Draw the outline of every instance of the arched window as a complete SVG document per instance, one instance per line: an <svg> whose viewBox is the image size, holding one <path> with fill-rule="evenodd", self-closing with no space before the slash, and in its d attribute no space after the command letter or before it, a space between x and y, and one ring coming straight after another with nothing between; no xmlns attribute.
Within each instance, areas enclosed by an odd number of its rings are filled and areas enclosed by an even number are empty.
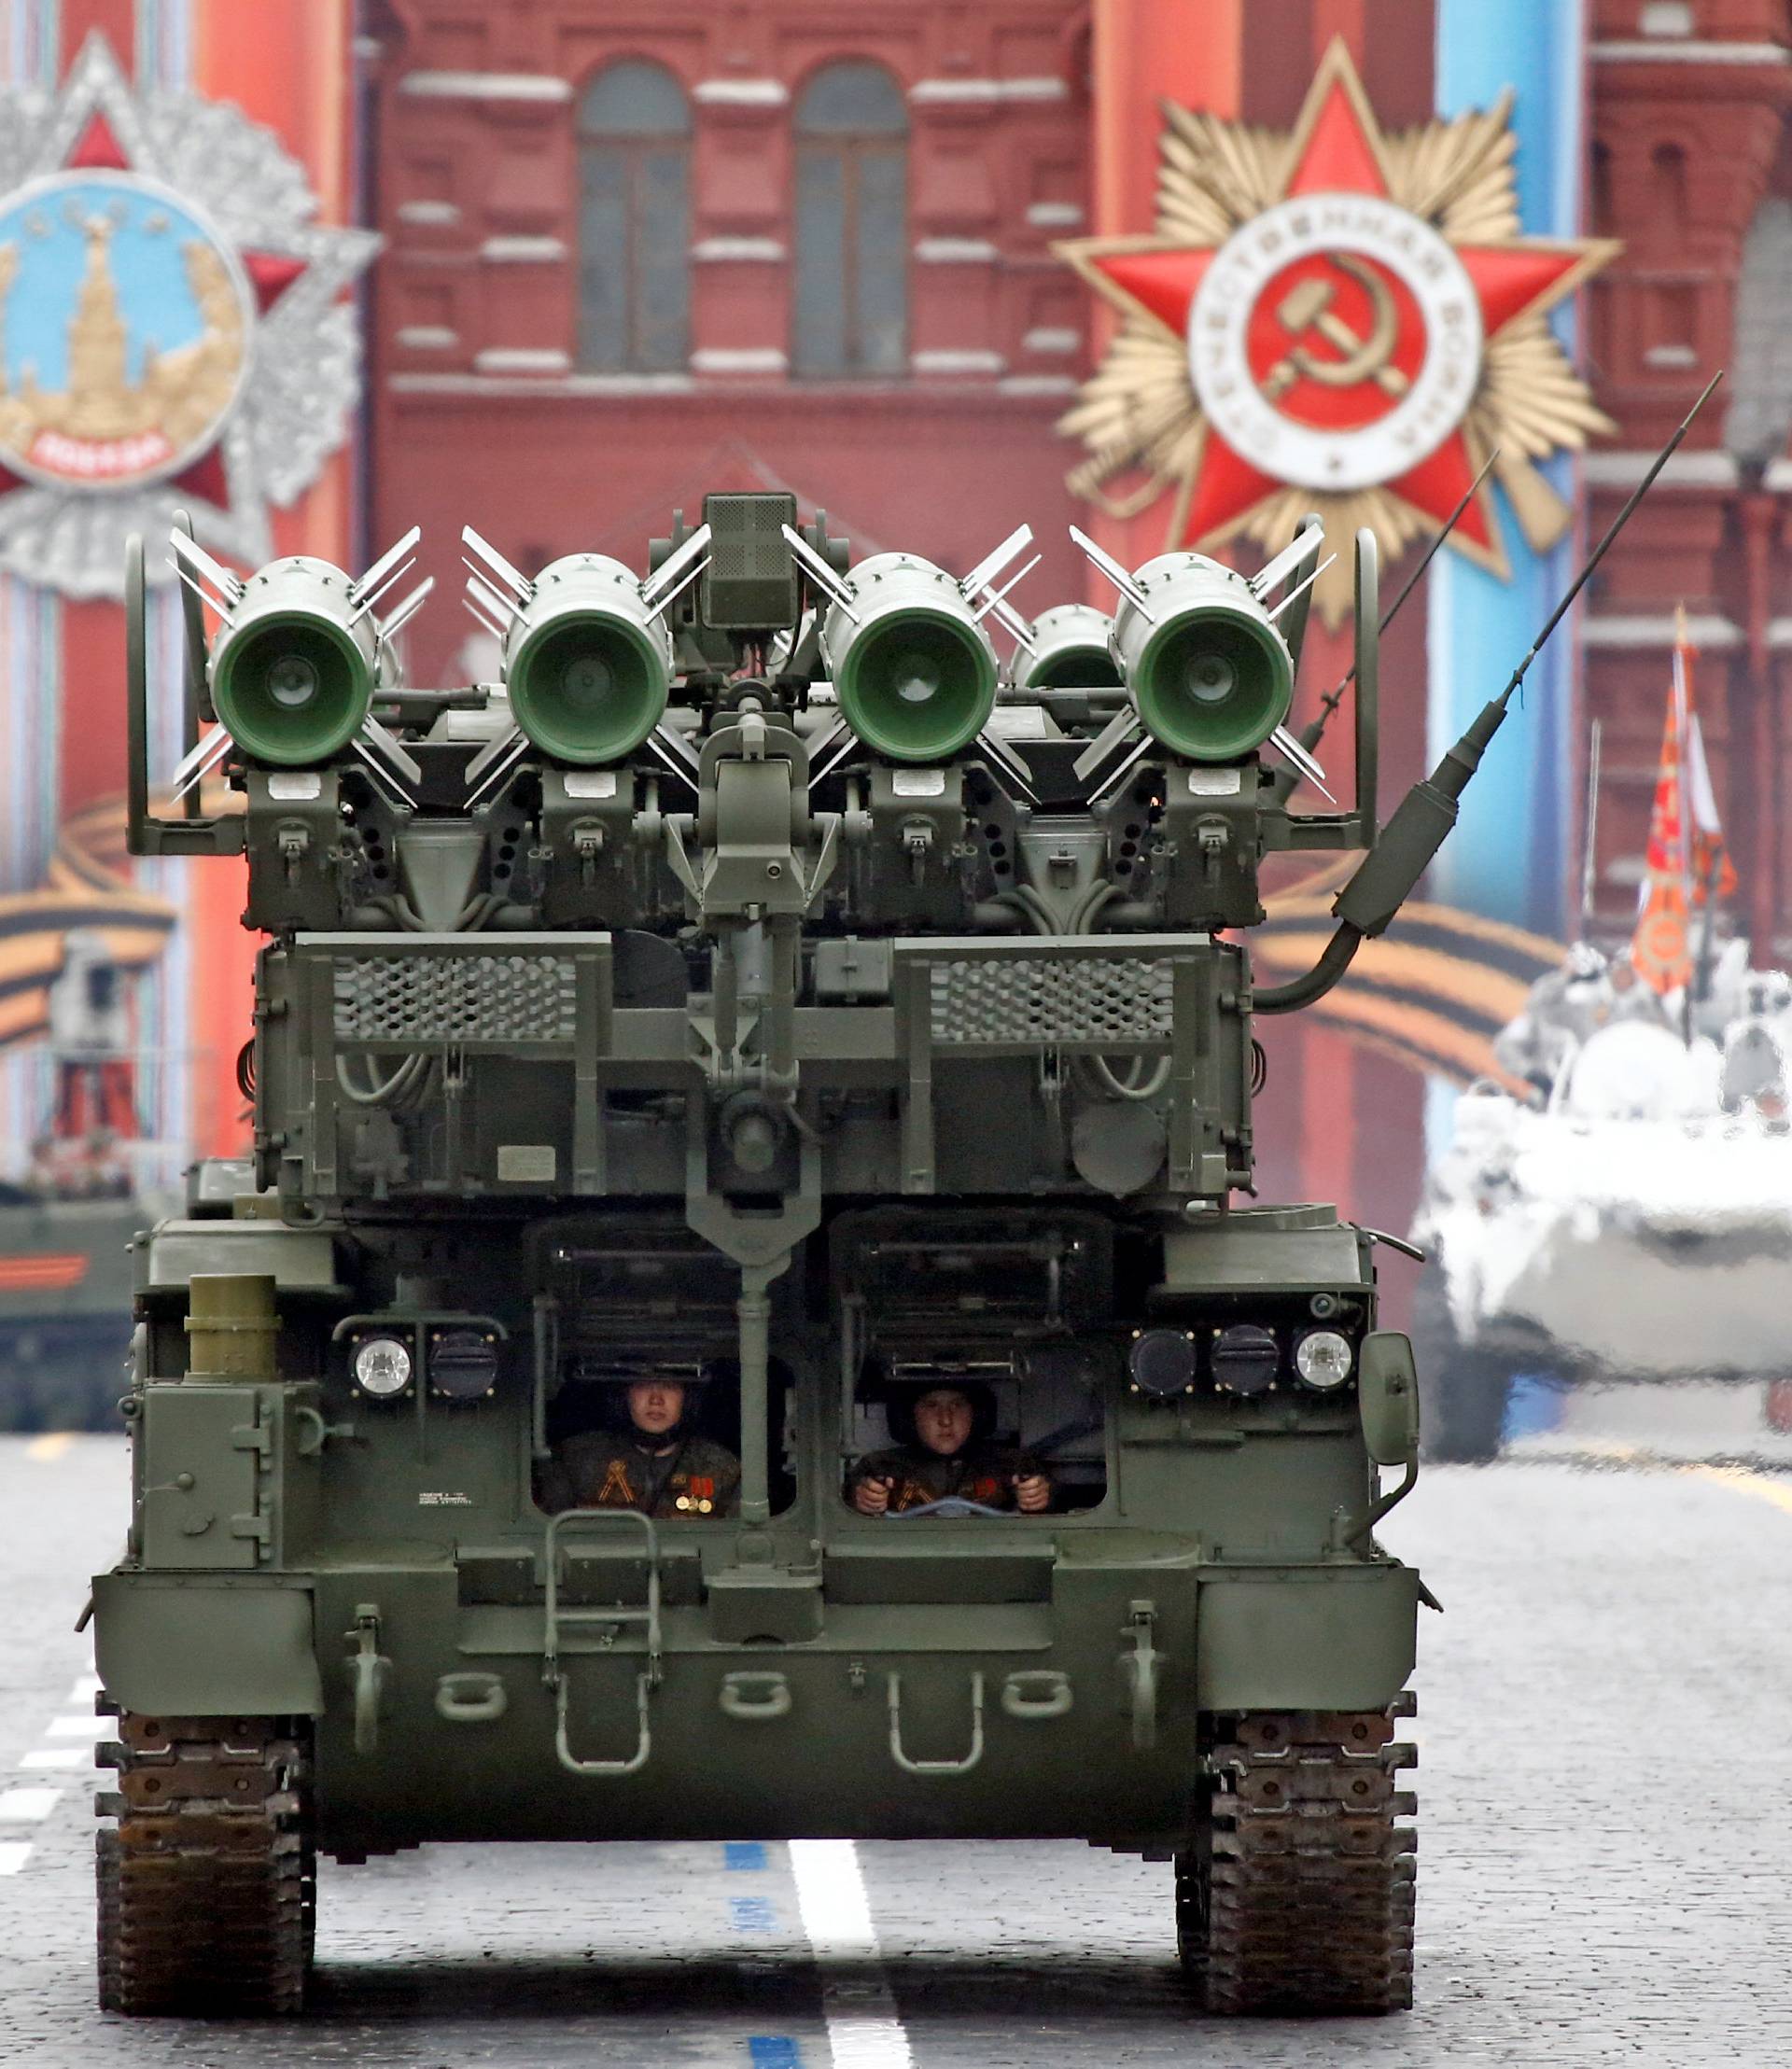
<svg viewBox="0 0 1792 2069"><path fill-rule="evenodd" d="M632 60L614 63L586 87L579 110L580 201L579 362L591 370L667 371L684 369L689 352L690 113L685 95L672 74L656 64Z"/></svg>
<svg viewBox="0 0 1792 2069"><path fill-rule="evenodd" d="M882 67L864 61L844 61L822 68L805 87L795 109L795 255L792 363L797 373L809 376L901 374L907 365L907 115L901 90Z"/></svg>

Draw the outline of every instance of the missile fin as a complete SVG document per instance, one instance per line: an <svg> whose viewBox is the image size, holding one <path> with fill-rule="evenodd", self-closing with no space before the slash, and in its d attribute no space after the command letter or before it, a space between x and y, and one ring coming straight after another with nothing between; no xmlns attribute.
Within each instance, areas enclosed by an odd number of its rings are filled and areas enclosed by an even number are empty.
<svg viewBox="0 0 1792 2069"><path fill-rule="evenodd" d="M517 596L521 602L528 602L534 594L534 586L507 559L469 525L463 528L462 539Z"/></svg>
<svg viewBox="0 0 1792 2069"><path fill-rule="evenodd" d="M971 570L959 584L961 594L968 599L990 586L995 577L1031 541L1034 536L1030 525L1023 523Z"/></svg>
<svg viewBox="0 0 1792 2069"><path fill-rule="evenodd" d="M1071 538L1097 568L1149 622L1155 622L1155 617L1128 571L1075 525L1069 526Z"/></svg>

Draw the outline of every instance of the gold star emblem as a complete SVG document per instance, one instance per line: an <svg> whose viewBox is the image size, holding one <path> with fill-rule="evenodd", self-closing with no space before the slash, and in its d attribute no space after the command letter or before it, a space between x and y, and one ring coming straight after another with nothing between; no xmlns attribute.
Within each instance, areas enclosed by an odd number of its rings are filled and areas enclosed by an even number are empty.
<svg viewBox="0 0 1792 2069"><path fill-rule="evenodd" d="M1572 513L1536 463L1611 429L1549 327L1547 314L1617 251L1613 243L1519 235L1509 92L1491 109L1390 136L1381 131L1341 40L1326 53L1293 133L1272 133L1166 105L1155 228L1150 235L1075 240L1054 247L1125 320L1060 428L1088 449L1069 485L1114 517L1132 517L1168 498L1167 549L1209 548L1239 534L1273 552L1315 508L1334 539L1370 524L1391 558L1425 526L1442 524L1496 446L1496 477L1528 543L1544 552L1567 530ZM1490 485L1483 486L1451 534L1451 546L1503 576L1507 569ZM1316 585L1320 610L1335 623L1350 606L1350 555L1341 553Z"/></svg>

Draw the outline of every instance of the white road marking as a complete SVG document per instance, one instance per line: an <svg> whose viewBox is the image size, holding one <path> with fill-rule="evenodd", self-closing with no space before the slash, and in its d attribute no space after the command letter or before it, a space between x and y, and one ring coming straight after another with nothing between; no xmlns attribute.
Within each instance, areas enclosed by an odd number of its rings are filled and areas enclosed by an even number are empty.
<svg viewBox="0 0 1792 2069"><path fill-rule="evenodd" d="M31 1770L52 1769L74 1769L88 1767L91 1764L91 1754L86 1746L66 1746L40 1748L25 1754L19 1763L21 1769Z"/></svg>
<svg viewBox="0 0 1792 2069"><path fill-rule="evenodd" d="M789 1849L802 1922L821 1971L824 2015L834 2069L912 2069L912 2055L878 1956L878 1944L854 1843L849 1840L791 1840Z"/></svg>
<svg viewBox="0 0 1792 2069"><path fill-rule="evenodd" d="M67 1699L70 1703L81 1705L90 1705L93 1697L99 1693L102 1685L98 1676L91 1673L80 1676L74 1685Z"/></svg>
<svg viewBox="0 0 1792 2069"><path fill-rule="evenodd" d="M52 1811L61 1796L61 1790L54 1786L15 1787L0 1790L0 1823L13 1824L39 1822Z"/></svg>
<svg viewBox="0 0 1792 2069"><path fill-rule="evenodd" d="M31 1843L22 1841L0 1841L0 1875L17 1874L25 1865L32 1851Z"/></svg>
<svg viewBox="0 0 1792 2069"><path fill-rule="evenodd" d="M116 1728L116 1720L105 1717L63 1715L53 1718L43 1736L53 1739L84 1739L91 1740L109 1736Z"/></svg>

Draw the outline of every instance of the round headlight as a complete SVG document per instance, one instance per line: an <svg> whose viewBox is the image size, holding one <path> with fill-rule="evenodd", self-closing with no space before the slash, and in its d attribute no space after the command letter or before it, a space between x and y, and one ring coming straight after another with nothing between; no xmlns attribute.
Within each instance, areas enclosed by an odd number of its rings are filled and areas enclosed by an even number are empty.
<svg viewBox="0 0 1792 2069"><path fill-rule="evenodd" d="M397 1337L381 1335L361 1340L354 1351L351 1367L355 1383L362 1391L377 1398L388 1398L403 1392L411 1382L413 1368L412 1354L403 1341Z"/></svg>
<svg viewBox="0 0 1792 2069"><path fill-rule="evenodd" d="M1348 1339L1337 1332L1329 1330L1314 1330L1302 1336L1295 1346L1295 1363L1300 1379L1309 1387L1327 1391L1341 1385L1350 1377L1352 1365L1352 1350Z"/></svg>
<svg viewBox="0 0 1792 2069"><path fill-rule="evenodd" d="M1211 1353L1211 1370L1215 1390L1244 1397L1255 1396L1272 1387L1281 1359L1276 1338L1267 1329L1253 1324L1237 1323L1215 1334Z"/></svg>
<svg viewBox="0 0 1792 2069"><path fill-rule="evenodd" d="M1192 1387L1196 1371L1195 1347L1184 1332L1166 1327L1147 1329L1135 1336L1128 1352L1128 1371L1135 1390L1160 1399L1183 1392Z"/></svg>
<svg viewBox="0 0 1792 2069"><path fill-rule="evenodd" d="M484 1333L470 1329L451 1329L434 1334L429 1340L428 1378L432 1391L447 1398L464 1402L481 1399L492 1390L497 1375L497 1351L495 1342Z"/></svg>

